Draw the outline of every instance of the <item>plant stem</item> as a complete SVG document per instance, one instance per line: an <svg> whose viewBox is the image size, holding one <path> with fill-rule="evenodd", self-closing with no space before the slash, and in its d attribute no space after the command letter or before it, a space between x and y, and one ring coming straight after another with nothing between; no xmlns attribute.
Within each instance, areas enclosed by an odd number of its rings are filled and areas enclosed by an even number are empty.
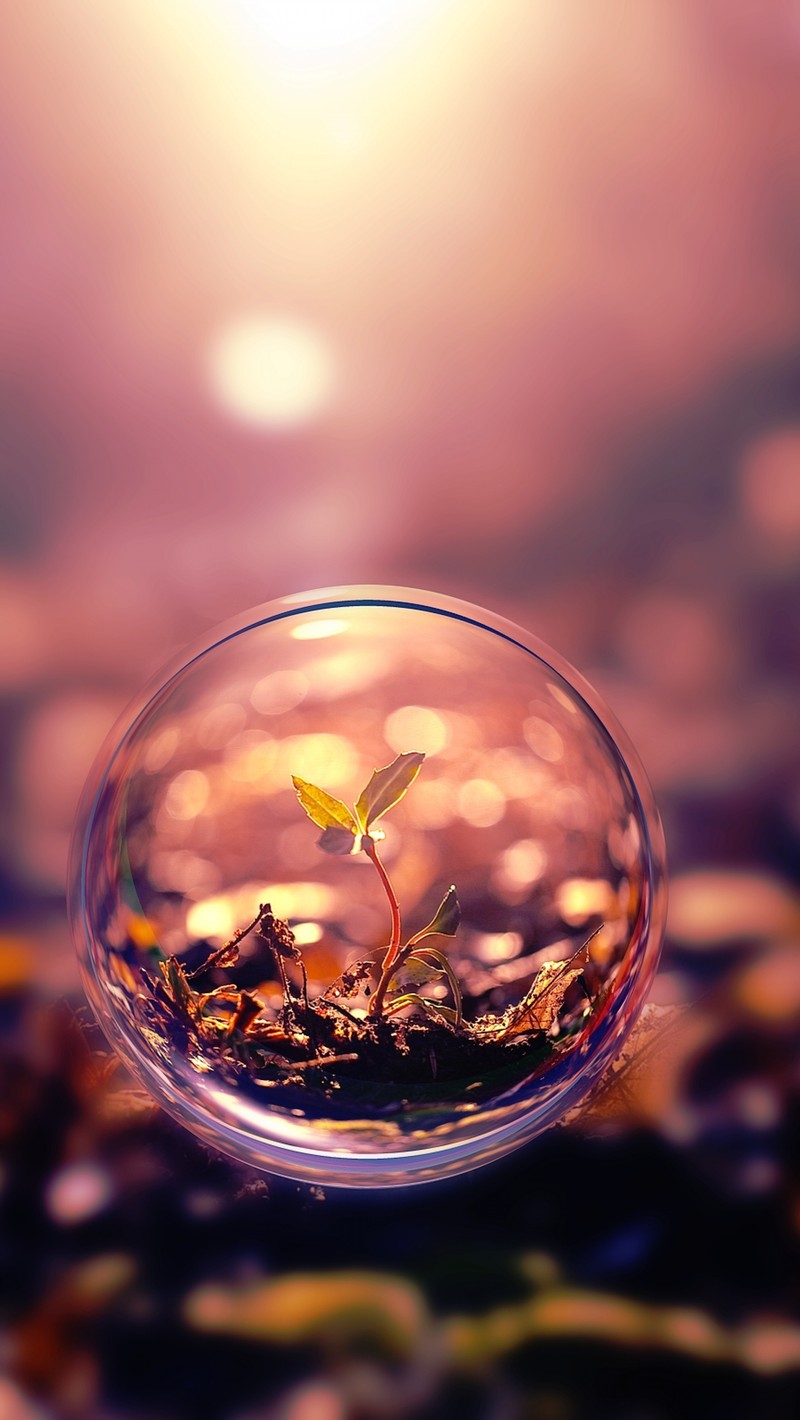
<svg viewBox="0 0 800 1420"><path fill-rule="evenodd" d="M374 841L367 835L363 836L362 847L375 866L387 896L391 913L391 938L382 965L379 982L369 1008L369 1014L374 1016L382 1014L384 1000L401 943L402 929L399 903L386 870L380 859Z"/></svg>

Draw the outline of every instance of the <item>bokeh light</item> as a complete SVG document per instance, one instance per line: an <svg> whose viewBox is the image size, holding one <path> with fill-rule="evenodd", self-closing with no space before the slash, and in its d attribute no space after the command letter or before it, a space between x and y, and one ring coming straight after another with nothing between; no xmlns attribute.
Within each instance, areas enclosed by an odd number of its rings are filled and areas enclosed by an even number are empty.
<svg viewBox="0 0 800 1420"><path fill-rule="evenodd" d="M248 424L278 430L289 430L310 423L326 411L333 397L336 381L335 361L325 340L311 328L298 321L276 316L251 316L238 319L223 327L211 343L208 360L209 377L213 393L226 412Z"/></svg>

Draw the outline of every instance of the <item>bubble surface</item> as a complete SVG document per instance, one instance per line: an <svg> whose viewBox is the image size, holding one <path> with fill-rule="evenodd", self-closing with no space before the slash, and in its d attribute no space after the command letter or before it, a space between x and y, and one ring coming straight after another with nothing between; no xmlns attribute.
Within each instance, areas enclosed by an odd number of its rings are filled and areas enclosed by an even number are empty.
<svg viewBox="0 0 800 1420"><path fill-rule="evenodd" d="M576 1105L614 1060L635 1021L657 960L665 914L664 846L658 814L636 755L594 691L554 653L515 625L467 603L398 588L345 588L284 599L252 611L166 671L128 711L103 748L84 794L72 851L70 913L89 999L112 1045L161 1104L208 1143L260 1168L316 1183L369 1186L424 1182L480 1166L524 1143ZM325 852L293 786L293 775L352 807L375 769L417 752L425 756L416 778L370 832ZM440 917L447 933L414 940L435 917L453 884L461 914ZM389 895L403 916L395 976L386 970L395 925ZM268 903L285 946L263 926L244 932Z"/></svg>

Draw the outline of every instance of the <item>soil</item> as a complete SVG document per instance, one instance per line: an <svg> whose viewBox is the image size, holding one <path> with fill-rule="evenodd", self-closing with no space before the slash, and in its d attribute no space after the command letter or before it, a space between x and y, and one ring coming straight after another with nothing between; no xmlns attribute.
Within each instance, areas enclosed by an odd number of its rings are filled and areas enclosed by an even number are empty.
<svg viewBox="0 0 800 1420"><path fill-rule="evenodd" d="M208 954L191 970L174 958L161 964L162 981L152 982L162 1023L167 1029L172 1047L209 1058L262 1087L283 1086L328 1097L341 1087L381 1108L396 1106L398 1101L452 1098L479 1100L541 1068L559 1049L544 1030L532 1029L501 1037L506 1018L488 1015L456 1026L443 1017L410 1011L403 1016L357 1016L343 1002L342 977L334 990L310 1000L302 960L288 925L262 907L257 918L222 948ZM238 960L238 943L253 929L272 955L284 989L284 1006L268 1020L258 999L232 982ZM354 980L353 994L364 984Z"/></svg>

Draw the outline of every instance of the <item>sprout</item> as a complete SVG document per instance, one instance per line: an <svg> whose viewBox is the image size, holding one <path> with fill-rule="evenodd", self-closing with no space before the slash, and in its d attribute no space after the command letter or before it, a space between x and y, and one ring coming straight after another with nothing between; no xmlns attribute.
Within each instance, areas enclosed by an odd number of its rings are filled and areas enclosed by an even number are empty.
<svg viewBox="0 0 800 1420"><path fill-rule="evenodd" d="M346 857L364 851L375 867L387 897L391 916L391 938L382 962L378 984L368 1009L371 1017L389 1016L411 1005L421 1007L426 1014L443 1019L460 1028L463 1016L461 991L458 980L445 954L437 948L422 944L428 936L456 936L460 921L460 908L455 887L451 884L430 923L402 946L402 923L399 903L388 874L375 846L385 835L373 825L403 799L420 772L426 755L413 751L400 754L388 765L375 770L353 809L318 787L294 775L292 780L300 803L310 819L323 831L318 843L325 852ZM437 976L447 978L454 1006L446 1009L416 992L403 991L403 984L421 985ZM400 993L386 1001L393 989Z"/></svg>

